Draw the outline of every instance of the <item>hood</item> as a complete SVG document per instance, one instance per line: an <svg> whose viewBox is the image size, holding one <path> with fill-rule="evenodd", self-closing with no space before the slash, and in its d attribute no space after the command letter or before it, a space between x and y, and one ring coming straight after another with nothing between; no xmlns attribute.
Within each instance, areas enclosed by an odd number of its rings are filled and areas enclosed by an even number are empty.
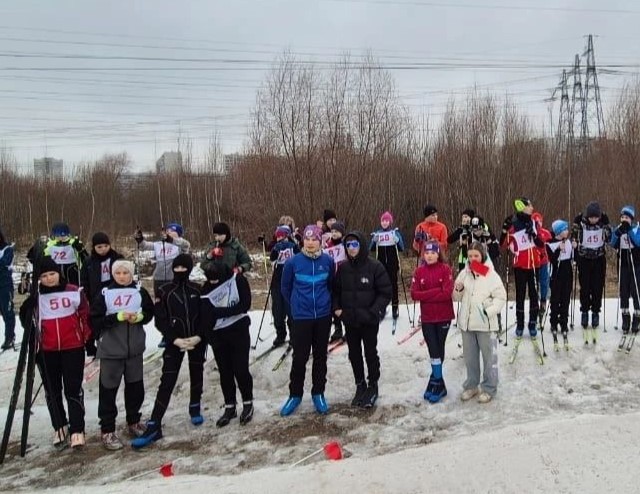
<svg viewBox="0 0 640 494"><path fill-rule="evenodd" d="M354 238L358 240L360 244L360 249L356 258L352 260L347 253L347 258L351 261L353 261L359 264L363 262L367 259L369 254L368 249L368 244L365 236L362 232L356 231L352 231L345 236L343 240L345 247L345 253L346 251L346 242L350 239Z"/></svg>

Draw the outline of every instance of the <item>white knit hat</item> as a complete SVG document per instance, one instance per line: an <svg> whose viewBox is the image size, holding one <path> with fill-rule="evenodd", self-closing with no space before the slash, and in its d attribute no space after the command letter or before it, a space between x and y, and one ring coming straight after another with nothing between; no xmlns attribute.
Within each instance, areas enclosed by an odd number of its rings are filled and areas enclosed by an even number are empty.
<svg viewBox="0 0 640 494"><path fill-rule="evenodd" d="M112 266L112 274L114 274L117 269L119 269L123 268L129 272L133 277L135 273L135 266L133 262L122 259L119 259L114 262Z"/></svg>

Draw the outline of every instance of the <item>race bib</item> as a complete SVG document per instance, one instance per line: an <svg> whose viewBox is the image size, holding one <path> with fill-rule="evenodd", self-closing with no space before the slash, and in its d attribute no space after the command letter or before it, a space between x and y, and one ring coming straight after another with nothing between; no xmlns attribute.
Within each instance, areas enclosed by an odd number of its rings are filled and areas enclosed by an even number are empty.
<svg viewBox="0 0 640 494"><path fill-rule="evenodd" d="M396 245L397 241L395 231L381 231L376 233L377 237L377 243L379 247L383 247L392 246Z"/></svg>
<svg viewBox="0 0 640 494"><path fill-rule="evenodd" d="M137 313L141 312L142 298L138 289L136 288L114 288L103 290L107 315L115 314L119 312Z"/></svg>
<svg viewBox="0 0 640 494"><path fill-rule="evenodd" d="M180 253L179 247L170 242L164 242L158 241L154 243L154 251L155 257L157 261L172 260L176 258Z"/></svg>
<svg viewBox="0 0 640 494"><path fill-rule="evenodd" d="M206 299L215 307L231 307L237 305L240 300L236 282L236 275L234 274L231 278L201 298ZM221 328L227 327L246 316L246 314L239 314L233 316L217 319L215 325L214 330L223 329Z"/></svg>
<svg viewBox="0 0 640 494"><path fill-rule="evenodd" d="M110 258L100 263L102 264L100 265L101 279L102 284L111 280L111 260Z"/></svg>
<svg viewBox="0 0 640 494"><path fill-rule="evenodd" d="M521 230L514 233L513 236L515 240L518 252L525 251L533 248L535 245L526 231L527 230Z"/></svg>
<svg viewBox="0 0 640 494"><path fill-rule="evenodd" d="M62 292L40 294L39 299L39 314L40 320L52 320L70 316L75 314L80 304L81 299L79 291L64 291Z"/></svg>
<svg viewBox="0 0 640 494"><path fill-rule="evenodd" d="M329 255L334 261L336 265L346 260L346 253L343 245L339 243L339 245L332 247L327 248L322 251Z"/></svg>
<svg viewBox="0 0 640 494"><path fill-rule="evenodd" d="M598 229L596 230L583 230L583 240L582 244L584 248L596 250L604 246L604 234L603 229Z"/></svg>
<svg viewBox="0 0 640 494"><path fill-rule="evenodd" d="M285 263L286 261L294 256L293 248L289 248L279 251L278 258L276 262L277 265L281 265Z"/></svg>
<svg viewBox="0 0 640 494"><path fill-rule="evenodd" d="M52 259L56 264L61 265L68 265L77 263L76 252L72 245L63 245L61 246L51 246L48 250Z"/></svg>
<svg viewBox="0 0 640 494"><path fill-rule="evenodd" d="M627 250L632 248L632 246L628 236L628 234L623 234L620 238L620 249L625 249Z"/></svg>

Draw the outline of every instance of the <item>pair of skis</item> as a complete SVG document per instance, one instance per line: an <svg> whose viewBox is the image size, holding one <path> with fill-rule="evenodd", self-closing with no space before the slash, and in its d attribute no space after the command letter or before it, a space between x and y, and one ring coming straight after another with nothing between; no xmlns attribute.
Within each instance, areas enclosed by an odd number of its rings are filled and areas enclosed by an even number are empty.
<svg viewBox="0 0 640 494"><path fill-rule="evenodd" d="M621 339L618 345L618 352L622 352L624 350L627 355L629 355L633 347L636 338L636 334L627 335L629 334L623 334Z"/></svg>
<svg viewBox="0 0 640 494"><path fill-rule="evenodd" d="M539 365L544 365L544 359L543 355L542 350L537 339L532 337L530 341L531 341L537 361ZM514 346L509 359L509 364L513 364L518 356L519 348L524 337L520 336L515 339Z"/></svg>

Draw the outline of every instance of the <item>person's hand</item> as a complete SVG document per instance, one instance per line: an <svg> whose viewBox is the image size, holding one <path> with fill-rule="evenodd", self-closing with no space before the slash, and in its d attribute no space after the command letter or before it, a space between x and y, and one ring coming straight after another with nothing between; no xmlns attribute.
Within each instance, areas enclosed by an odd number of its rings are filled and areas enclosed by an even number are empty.
<svg viewBox="0 0 640 494"><path fill-rule="evenodd" d="M180 338L176 338L173 342L173 344L179 348L180 350L185 351L188 349L189 345L188 341L186 339Z"/></svg>

